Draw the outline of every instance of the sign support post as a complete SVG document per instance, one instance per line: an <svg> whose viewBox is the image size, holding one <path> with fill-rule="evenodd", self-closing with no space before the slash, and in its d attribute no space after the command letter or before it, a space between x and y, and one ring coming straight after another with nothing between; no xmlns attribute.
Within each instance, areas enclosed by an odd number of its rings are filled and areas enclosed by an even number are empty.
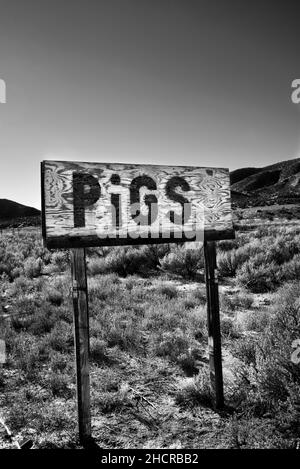
<svg viewBox="0 0 300 469"><path fill-rule="evenodd" d="M205 270L205 274L207 297L207 313L208 335L209 363L211 384L214 393L216 410L224 407L223 377L222 368L221 334L220 329L219 300L216 254L216 246L214 241L205 241L204 244Z"/></svg>
<svg viewBox="0 0 300 469"><path fill-rule="evenodd" d="M90 389L89 366L89 329L88 306L87 283L85 253L85 248L70 249L71 257L71 264L72 286L73 297L74 319L74 334L75 346L76 368L77 392L79 436L81 444L86 445L91 439L91 426L90 403Z"/></svg>

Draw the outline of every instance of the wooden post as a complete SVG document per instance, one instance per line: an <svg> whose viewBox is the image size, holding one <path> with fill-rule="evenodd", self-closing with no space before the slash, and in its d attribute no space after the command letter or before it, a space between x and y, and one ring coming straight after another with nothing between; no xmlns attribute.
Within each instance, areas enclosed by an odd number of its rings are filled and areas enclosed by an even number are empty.
<svg viewBox="0 0 300 469"><path fill-rule="evenodd" d="M219 308L218 279L217 274L216 251L216 246L214 241L206 241L204 244L205 270L207 299L208 334L209 362L211 383L215 397L215 407L220 410L224 405L223 381L222 366L221 338Z"/></svg>
<svg viewBox="0 0 300 469"><path fill-rule="evenodd" d="M87 284L85 254L85 248L79 248L77 249L71 249L71 265L73 296L74 320L75 355L76 359L77 391L78 409L78 415L79 435L81 444L86 445L91 439L90 395L89 362L89 328L88 307Z"/></svg>

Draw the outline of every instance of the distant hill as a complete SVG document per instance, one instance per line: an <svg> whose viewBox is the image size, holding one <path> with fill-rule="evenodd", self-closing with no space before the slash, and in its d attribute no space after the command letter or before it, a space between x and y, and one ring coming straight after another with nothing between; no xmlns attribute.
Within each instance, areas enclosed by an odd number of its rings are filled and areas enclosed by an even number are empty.
<svg viewBox="0 0 300 469"><path fill-rule="evenodd" d="M235 170L230 173L232 201L233 207L245 207L263 205L279 204L300 203L300 158L290 160L281 162L260 168L248 167Z"/></svg>
<svg viewBox="0 0 300 469"><path fill-rule="evenodd" d="M251 167L247 167L245 168L237 169L231 172L230 175L230 181L231 185L232 185L256 173L260 171L260 169L258 168Z"/></svg>
<svg viewBox="0 0 300 469"><path fill-rule="evenodd" d="M29 217L36 217L40 216L40 211L37 209L23 205L13 201L5 199L0 199L0 221L6 221L16 219L21 219Z"/></svg>

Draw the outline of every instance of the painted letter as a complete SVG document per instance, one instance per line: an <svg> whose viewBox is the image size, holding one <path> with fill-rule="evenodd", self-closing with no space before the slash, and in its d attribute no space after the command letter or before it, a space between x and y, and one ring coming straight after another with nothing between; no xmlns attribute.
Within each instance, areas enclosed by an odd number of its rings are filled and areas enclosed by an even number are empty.
<svg viewBox="0 0 300 469"><path fill-rule="evenodd" d="M168 180L166 187L166 194L171 200L181 204L182 208L181 222L183 226L189 219L191 215L191 204L183 195L179 194L174 190L179 187L184 191L189 191L190 187L186 180L183 177L175 176ZM175 215L174 211L169 211L169 217L171 222L177 224L179 220Z"/></svg>
<svg viewBox="0 0 300 469"><path fill-rule="evenodd" d="M93 176L91 174L78 172L73 172L73 193L74 215L74 227L85 227L85 208L93 204L100 198L101 190L100 186L97 179Z"/></svg>
<svg viewBox="0 0 300 469"><path fill-rule="evenodd" d="M157 203L157 199L155 195L151 194L145 195L144 201L148 208L148 215L142 215L140 211L140 190L143 186L151 190L156 190L157 188L155 181L150 177L146 175L142 175L144 176L139 176L133 179L130 186L130 193L131 215L135 222L139 225L150 225L156 220L158 212Z"/></svg>

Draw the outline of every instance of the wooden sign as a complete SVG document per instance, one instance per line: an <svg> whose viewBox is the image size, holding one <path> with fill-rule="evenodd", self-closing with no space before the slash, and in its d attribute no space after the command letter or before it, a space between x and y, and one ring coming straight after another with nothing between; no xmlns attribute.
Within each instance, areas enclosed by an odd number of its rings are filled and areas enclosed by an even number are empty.
<svg viewBox="0 0 300 469"><path fill-rule="evenodd" d="M217 168L114 164L44 161L41 165L42 187L42 199L43 237L48 248L71 248L75 346L77 383L78 421L80 441L88 448L92 441L91 430L89 363L89 329L88 298L85 253L85 247L92 246L202 241L204 245L205 267L205 276L207 292L209 362L211 382L215 398L215 407L221 409L224 404L218 284L215 240L234 237L231 213L229 170Z"/></svg>
<svg viewBox="0 0 300 469"><path fill-rule="evenodd" d="M93 246L160 243L213 240L225 239L234 237L231 212L229 171L223 168L122 164L88 163L53 161L44 161L41 166L42 176L42 197L43 237L48 248L71 248Z"/></svg>

